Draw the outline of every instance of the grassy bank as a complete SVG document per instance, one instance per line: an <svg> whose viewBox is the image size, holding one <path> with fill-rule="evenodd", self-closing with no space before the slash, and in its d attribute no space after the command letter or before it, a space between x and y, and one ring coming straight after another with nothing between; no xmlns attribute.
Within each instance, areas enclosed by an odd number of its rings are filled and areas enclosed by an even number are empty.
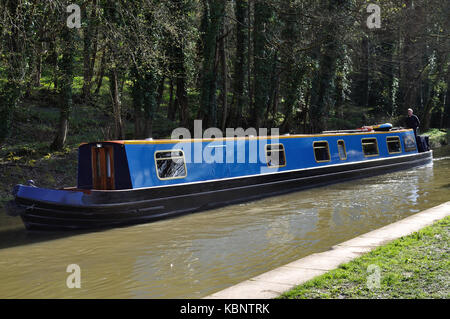
<svg viewBox="0 0 450 319"><path fill-rule="evenodd" d="M438 129L434 128L429 130L421 135L425 135L429 136L430 145L432 148L436 148L444 145L448 145L450 132L448 129Z"/></svg>
<svg viewBox="0 0 450 319"><path fill-rule="evenodd" d="M450 261L449 257L450 217L444 219L409 236L400 238L392 242L339 267L339 268L329 272L299 286L284 294L279 298L301 299L330 298L334 299L353 298L450 298ZM374 280L377 270L380 276L379 285Z"/></svg>

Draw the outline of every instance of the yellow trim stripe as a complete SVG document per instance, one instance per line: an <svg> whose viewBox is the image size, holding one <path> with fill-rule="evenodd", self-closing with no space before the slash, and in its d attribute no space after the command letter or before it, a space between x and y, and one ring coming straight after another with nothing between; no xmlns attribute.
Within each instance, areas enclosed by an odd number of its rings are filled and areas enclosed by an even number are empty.
<svg viewBox="0 0 450 319"><path fill-rule="evenodd" d="M261 136L251 137L247 136L241 137L234 137L214 138L206 139L202 138L186 139L172 139L148 140L128 140L120 141L124 144L170 144L177 143L210 142L230 141L237 140L267 140L275 138L279 139L296 138L326 137L333 137L361 135L382 134L393 134L403 132L412 131L410 130L399 130L397 131L371 132L351 133L322 134L283 135L279 136Z"/></svg>

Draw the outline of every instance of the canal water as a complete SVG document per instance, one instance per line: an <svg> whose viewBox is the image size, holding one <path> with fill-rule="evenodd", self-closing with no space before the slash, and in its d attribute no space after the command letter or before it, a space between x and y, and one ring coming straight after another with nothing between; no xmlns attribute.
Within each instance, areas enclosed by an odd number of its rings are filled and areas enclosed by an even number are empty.
<svg viewBox="0 0 450 319"><path fill-rule="evenodd" d="M354 181L346 182L252 202L141 225L98 232L82 233L65 233L26 232L19 218L8 217L0 210L0 298L200 298L310 254L327 250L331 246L450 200L450 147L435 150L433 164L412 169ZM77 264L80 268L81 288L68 288L67 279L72 274L66 271L70 264Z"/></svg>

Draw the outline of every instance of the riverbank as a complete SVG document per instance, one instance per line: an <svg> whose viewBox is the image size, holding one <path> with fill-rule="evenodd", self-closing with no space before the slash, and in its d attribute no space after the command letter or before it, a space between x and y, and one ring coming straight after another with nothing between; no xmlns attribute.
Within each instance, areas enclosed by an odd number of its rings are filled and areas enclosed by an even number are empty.
<svg viewBox="0 0 450 319"><path fill-rule="evenodd" d="M450 136L450 130L448 129L441 129L433 128L422 134L423 135L429 136L429 139L431 148L437 148L449 144Z"/></svg>
<svg viewBox="0 0 450 319"><path fill-rule="evenodd" d="M40 187L55 188L59 188L76 185L77 173L77 147L72 147L62 152L51 152L39 158L21 161L8 161L0 162L0 174L1 178L0 185L0 208L8 201L14 199L11 193L15 184L25 183L29 180L33 180Z"/></svg>
<svg viewBox="0 0 450 319"><path fill-rule="evenodd" d="M206 297L210 299L253 299L282 297L283 298L395 298L449 298L449 270L448 253L450 201L435 207L431 208L381 228L334 246L328 251L311 255L260 275ZM416 247L415 253L402 252L407 246ZM399 294L398 287L405 284L406 290ZM369 280L372 284L371 288L380 289L378 294L368 287ZM440 220L440 222L431 228L425 228ZM421 280L424 271L426 275Z"/></svg>
<svg viewBox="0 0 450 319"><path fill-rule="evenodd" d="M419 298L423 299L430 298L443 298L448 299L450 295L450 264L449 260L450 216L413 234L396 240L356 259L340 266L336 269L303 284L283 294L280 298L285 299L301 299L330 298L334 299L355 298L381 298L385 299L398 298Z"/></svg>

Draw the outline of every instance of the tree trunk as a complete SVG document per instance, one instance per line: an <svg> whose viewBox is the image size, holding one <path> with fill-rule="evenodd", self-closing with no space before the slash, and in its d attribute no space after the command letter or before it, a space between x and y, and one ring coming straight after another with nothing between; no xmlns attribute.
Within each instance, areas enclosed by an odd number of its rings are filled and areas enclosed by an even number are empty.
<svg viewBox="0 0 450 319"><path fill-rule="evenodd" d="M157 102L156 111L157 112L159 111L161 103L162 103L164 91L165 89L165 83L166 77L164 76L162 76L160 80L160 82L158 88Z"/></svg>
<svg viewBox="0 0 450 319"><path fill-rule="evenodd" d="M242 125L242 120L244 105L244 98L245 68L247 67L246 58L246 54L248 54L248 44L247 42L248 38L247 29L249 29L247 25L248 2L243 0L237 0L235 7L235 14L237 22L236 27L236 53L234 65L234 77L233 100L232 114L229 115L235 126L238 127Z"/></svg>
<svg viewBox="0 0 450 319"><path fill-rule="evenodd" d="M183 43L179 43L174 45L172 50L174 57L175 62L174 67L176 85L175 100L173 110L175 113L178 109L180 121L180 126L187 127L189 120L189 116L188 101L186 83L186 73L185 62L184 47ZM175 114L172 114L173 118L175 118Z"/></svg>
<svg viewBox="0 0 450 319"><path fill-rule="evenodd" d="M206 119L206 125L210 127L217 125L216 94L216 73L217 38L224 15L226 2L222 0L209 0L205 3L209 8L209 18L207 23L206 32L204 37L202 77L200 108L200 113L202 113Z"/></svg>
<svg viewBox="0 0 450 319"><path fill-rule="evenodd" d="M303 78L303 71L300 64L296 60L302 57L296 56L290 52L291 49L298 40L298 33L299 28L297 22L290 17L294 12L290 5L289 1L284 1L285 6L284 10L290 14L283 17L283 21L285 26L281 33L281 36L285 44L282 49L286 54L282 55L282 63L284 70L284 78L285 86L283 94L284 99L283 108L284 119L280 129L282 133L289 133L291 126L291 122L293 118L295 105L300 99L299 95L300 91L299 88Z"/></svg>
<svg viewBox="0 0 450 319"><path fill-rule="evenodd" d="M404 24L404 29L403 46L401 62L401 72L399 90L399 99L401 108L399 110L399 114L407 114L406 110L409 108L416 108L416 113L419 113L416 107L419 90L419 75L421 60L422 56L420 50L422 46L423 39L419 39L419 35L422 31L421 29L423 17L423 11L421 6L411 0L406 0L406 21Z"/></svg>
<svg viewBox="0 0 450 319"><path fill-rule="evenodd" d="M252 6L253 0L248 0L247 17L247 46L248 50L247 51L247 75L248 97L248 105L251 109L253 106L253 94L252 69L253 54L252 45L252 34L251 30L252 20Z"/></svg>
<svg viewBox="0 0 450 319"><path fill-rule="evenodd" d="M184 127L188 126L189 120L189 116L188 101L186 87L184 67L183 69L183 73L182 74L177 76L176 95L176 104L178 107L180 118L180 125Z"/></svg>
<svg viewBox="0 0 450 319"><path fill-rule="evenodd" d="M446 80L447 86L445 98L444 107L444 114L443 123L442 127L445 127L450 128L450 69L448 69L447 74L447 78Z"/></svg>
<svg viewBox="0 0 450 319"><path fill-rule="evenodd" d="M144 108L145 130L145 137L150 139L153 135L153 121L157 103L157 94L159 79L155 71L151 69L152 70L147 70L144 76L143 88L144 104L143 102Z"/></svg>
<svg viewBox="0 0 450 319"><path fill-rule="evenodd" d="M49 42L50 50L50 59L52 67L52 72L54 88L56 91L58 88L58 76L59 72L58 67L58 58L57 47L57 42L55 38L54 38Z"/></svg>
<svg viewBox="0 0 450 319"><path fill-rule="evenodd" d="M434 106L433 100L434 99L430 98L424 108L423 113L422 124L420 128L421 131L424 132L428 131L430 127L431 117Z"/></svg>
<svg viewBox="0 0 450 319"><path fill-rule="evenodd" d="M174 98L174 82L172 77L170 77L169 90L169 97L167 113L167 118L172 121L175 121L176 110L174 101L173 96Z"/></svg>
<svg viewBox="0 0 450 319"><path fill-rule="evenodd" d="M33 86L36 87L40 87L40 83L42 72L42 49L43 43L40 41L39 41L36 46L36 65L33 82Z"/></svg>
<svg viewBox="0 0 450 319"><path fill-rule="evenodd" d="M99 70L97 74L96 83L95 95L98 95L101 88L105 70L106 58L106 51L104 51L102 55L102 58L100 64Z"/></svg>
<svg viewBox="0 0 450 319"><path fill-rule="evenodd" d="M222 88L221 92L222 100L222 120L221 127L222 131L225 131L227 118L228 114L228 107L227 98L228 94L227 77L228 73L227 66L227 54L225 46L225 36L227 32L226 28L223 28L222 36L219 41L219 53L221 66L222 80Z"/></svg>
<svg viewBox="0 0 450 319"><path fill-rule="evenodd" d="M336 24L332 21L327 21L323 27L324 37L323 52L317 52L315 56L319 56L319 70L313 82L311 101L311 112L310 110L312 128L315 133L320 132L327 129L328 120L332 98L332 94L334 90L332 83L336 72L336 64L338 52L341 49L338 44L339 40L338 35L339 34L336 30ZM331 15L332 13L337 11L339 6L344 1L336 2L330 2L323 0L322 2L324 10Z"/></svg>
<svg viewBox="0 0 450 319"><path fill-rule="evenodd" d="M279 74L278 69L278 53L277 51L273 54L272 65L272 70L270 76L270 82L269 80L270 85L268 88L269 98L268 102L266 106L265 116L265 120L264 127L272 127L274 123L274 107L278 98L277 90L278 84L278 78Z"/></svg>
<svg viewBox="0 0 450 319"><path fill-rule="evenodd" d="M268 28L269 21L272 14L271 8L267 2L267 0L256 1L254 5L254 19L253 46L254 68L253 74L254 76L254 100L252 116L252 122L254 127L258 128L262 126L265 111L269 100L269 94L268 89L270 86L270 79L272 60L266 46L267 42L266 35L266 28Z"/></svg>
<svg viewBox="0 0 450 319"><path fill-rule="evenodd" d="M72 106L72 90L74 70L74 53L75 49L74 42L74 33L76 30L67 28L63 28L61 39L62 41L63 55L61 63L60 98L61 105L60 106L60 114L59 123L56 136L51 146L52 150L60 150L64 147L66 140L69 127L69 119Z"/></svg>
<svg viewBox="0 0 450 319"><path fill-rule="evenodd" d="M141 87L141 79L139 75L139 71L138 71L136 66L133 66L130 73L133 85L131 87L131 94L134 111L134 139L140 139L144 138L144 130L145 126L143 112L143 93Z"/></svg>
<svg viewBox="0 0 450 319"><path fill-rule="evenodd" d="M110 86L110 93L112 104L114 120L115 127L114 125L115 138L120 139L124 139L124 131L121 113L121 104L119 88L117 69L115 66L112 66L109 72Z"/></svg>
<svg viewBox="0 0 450 319"><path fill-rule="evenodd" d="M83 17L86 22L87 20L87 26L83 28L83 84L82 91L83 99L85 103L89 100L90 96L91 78L91 62L92 40L93 26L93 22L87 11L87 7L82 11L87 13Z"/></svg>

